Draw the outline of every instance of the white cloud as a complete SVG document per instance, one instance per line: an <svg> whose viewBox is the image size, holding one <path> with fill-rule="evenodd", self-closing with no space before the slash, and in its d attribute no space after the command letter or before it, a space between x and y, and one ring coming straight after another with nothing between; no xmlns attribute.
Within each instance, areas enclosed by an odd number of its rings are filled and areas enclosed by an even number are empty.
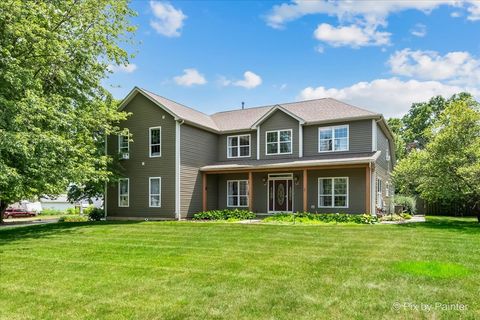
<svg viewBox="0 0 480 320"><path fill-rule="evenodd" d="M113 73L130 73L134 72L137 68L137 65L132 63L133 64L119 65L108 65L107 69Z"/></svg>
<svg viewBox="0 0 480 320"><path fill-rule="evenodd" d="M414 28L411 29L411 34L417 37L424 37L427 33L427 29L425 25L420 23L419 23L415 25Z"/></svg>
<svg viewBox="0 0 480 320"><path fill-rule="evenodd" d="M388 45L390 41L390 33L378 31L371 27L367 26L362 28L362 27L355 25L335 27L329 24L323 23L317 27L314 33L315 38L321 41L323 41L335 47L344 46L350 46L357 48L362 46L379 45Z"/></svg>
<svg viewBox="0 0 480 320"><path fill-rule="evenodd" d="M393 13L409 10L419 10L427 14L441 6L449 6L459 9L466 8L469 20L480 20L480 1L476 0L459 1L451 0L420 1L410 0L373 0L355 1L307 0L295 0L290 3L275 5L266 17L267 24L274 28L284 28L286 23L300 18L306 15L321 14L337 18L340 24L335 27L325 23L320 24L315 32L317 39L324 41L336 46L345 46L384 45L390 42L390 33L378 29L387 27L387 17ZM352 34L356 34L361 40L354 40ZM317 36L317 33L321 33L325 35ZM421 35L422 32L415 32Z"/></svg>
<svg viewBox="0 0 480 320"><path fill-rule="evenodd" d="M230 85L243 87L247 89L251 89L261 85L262 81L261 77L253 72L251 71L246 71L244 74L244 79L240 80L233 81L228 79L223 76L219 76L219 82L222 86L226 86Z"/></svg>
<svg viewBox="0 0 480 320"><path fill-rule="evenodd" d="M449 15L453 18L458 18L462 16L462 14L460 12L456 11L454 12L453 12Z"/></svg>
<svg viewBox="0 0 480 320"><path fill-rule="evenodd" d="M202 85L207 83L207 81L203 75L199 73L196 69L192 68L183 69L184 73L183 75L174 77L174 81L179 85L183 86Z"/></svg>
<svg viewBox="0 0 480 320"><path fill-rule="evenodd" d="M176 37L180 36L180 31L183 26L184 20L188 17L179 9L177 9L167 2L150 1L150 7L156 19L150 21L150 26L155 29L157 33L161 34L168 37Z"/></svg>
<svg viewBox="0 0 480 320"><path fill-rule="evenodd" d="M300 94L300 99L313 99L329 97L335 98L348 103L366 108L383 114L387 117L397 116L401 116L408 111L412 103L425 101L429 100L432 96L441 95L447 97L459 92L467 91L480 98L480 90L475 88L471 88L446 84L436 81L423 81L413 80L403 81L397 78L390 78L388 79L378 79L368 82L359 82L344 88L308 87L302 90Z"/></svg>
<svg viewBox="0 0 480 320"><path fill-rule="evenodd" d="M314 49L315 51L321 54L322 53L324 53L324 47L320 45L317 45Z"/></svg>
<svg viewBox="0 0 480 320"><path fill-rule="evenodd" d="M409 48L395 52L389 59L387 63L390 66L392 74L430 80L444 80L451 84L463 84L478 85L480 82L480 60L473 57L467 52L462 51L450 52L442 56L438 52L432 51L413 51Z"/></svg>

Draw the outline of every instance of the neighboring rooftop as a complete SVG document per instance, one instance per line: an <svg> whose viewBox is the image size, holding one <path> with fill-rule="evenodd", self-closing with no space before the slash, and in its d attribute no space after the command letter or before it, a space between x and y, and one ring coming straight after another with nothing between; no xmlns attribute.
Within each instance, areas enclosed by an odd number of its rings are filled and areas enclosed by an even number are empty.
<svg viewBox="0 0 480 320"><path fill-rule="evenodd" d="M189 122L217 132L224 132L240 130L248 130L261 118L274 108L280 108L303 120L307 124L367 118L380 118L381 114L376 113L330 98L326 98L295 102L277 104L268 106L256 107L227 111L220 112L210 115L201 112L156 94L144 89L134 88L130 94L125 98L121 106L125 104L137 92L141 92L149 98L164 107L176 117Z"/></svg>

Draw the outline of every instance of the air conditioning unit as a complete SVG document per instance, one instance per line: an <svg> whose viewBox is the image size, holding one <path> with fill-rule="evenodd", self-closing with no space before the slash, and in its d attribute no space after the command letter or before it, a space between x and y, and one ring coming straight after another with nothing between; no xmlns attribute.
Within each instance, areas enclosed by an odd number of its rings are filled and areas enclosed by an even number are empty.
<svg viewBox="0 0 480 320"><path fill-rule="evenodd" d="M129 159L129 153L122 153L121 155L121 159L122 159L126 160Z"/></svg>

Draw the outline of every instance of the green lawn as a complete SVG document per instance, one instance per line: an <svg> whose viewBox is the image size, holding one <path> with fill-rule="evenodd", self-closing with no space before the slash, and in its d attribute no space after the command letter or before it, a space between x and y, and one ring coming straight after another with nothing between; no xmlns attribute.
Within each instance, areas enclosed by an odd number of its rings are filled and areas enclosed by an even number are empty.
<svg viewBox="0 0 480 320"><path fill-rule="evenodd" d="M418 318L437 319L480 318L480 227L471 219L434 218L423 224L393 225L335 225L305 226L178 222L70 223L0 229L0 319L100 319L197 319L208 318L231 319L301 319L328 318L365 319ZM438 304L462 304L465 310L441 310L448 307Z"/></svg>

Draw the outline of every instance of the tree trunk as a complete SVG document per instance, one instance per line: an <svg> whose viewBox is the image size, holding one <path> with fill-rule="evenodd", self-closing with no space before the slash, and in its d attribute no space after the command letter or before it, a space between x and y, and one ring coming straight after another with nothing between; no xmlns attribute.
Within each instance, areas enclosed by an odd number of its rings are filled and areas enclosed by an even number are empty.
<svg viewBox="0 0 480 320"><path fill-rule="evenodd" d="M479 225L480 223L480 202L478 201L476 201L472 208L472 211L476 214Z"/></svg>
<svg viewBox="0 0 480 320"><path fill-rule="evenodd" d="M0 200L0 224L3 224L3 221L4 213L8 206L8 205L9 204L4 201Z"/></svg>

